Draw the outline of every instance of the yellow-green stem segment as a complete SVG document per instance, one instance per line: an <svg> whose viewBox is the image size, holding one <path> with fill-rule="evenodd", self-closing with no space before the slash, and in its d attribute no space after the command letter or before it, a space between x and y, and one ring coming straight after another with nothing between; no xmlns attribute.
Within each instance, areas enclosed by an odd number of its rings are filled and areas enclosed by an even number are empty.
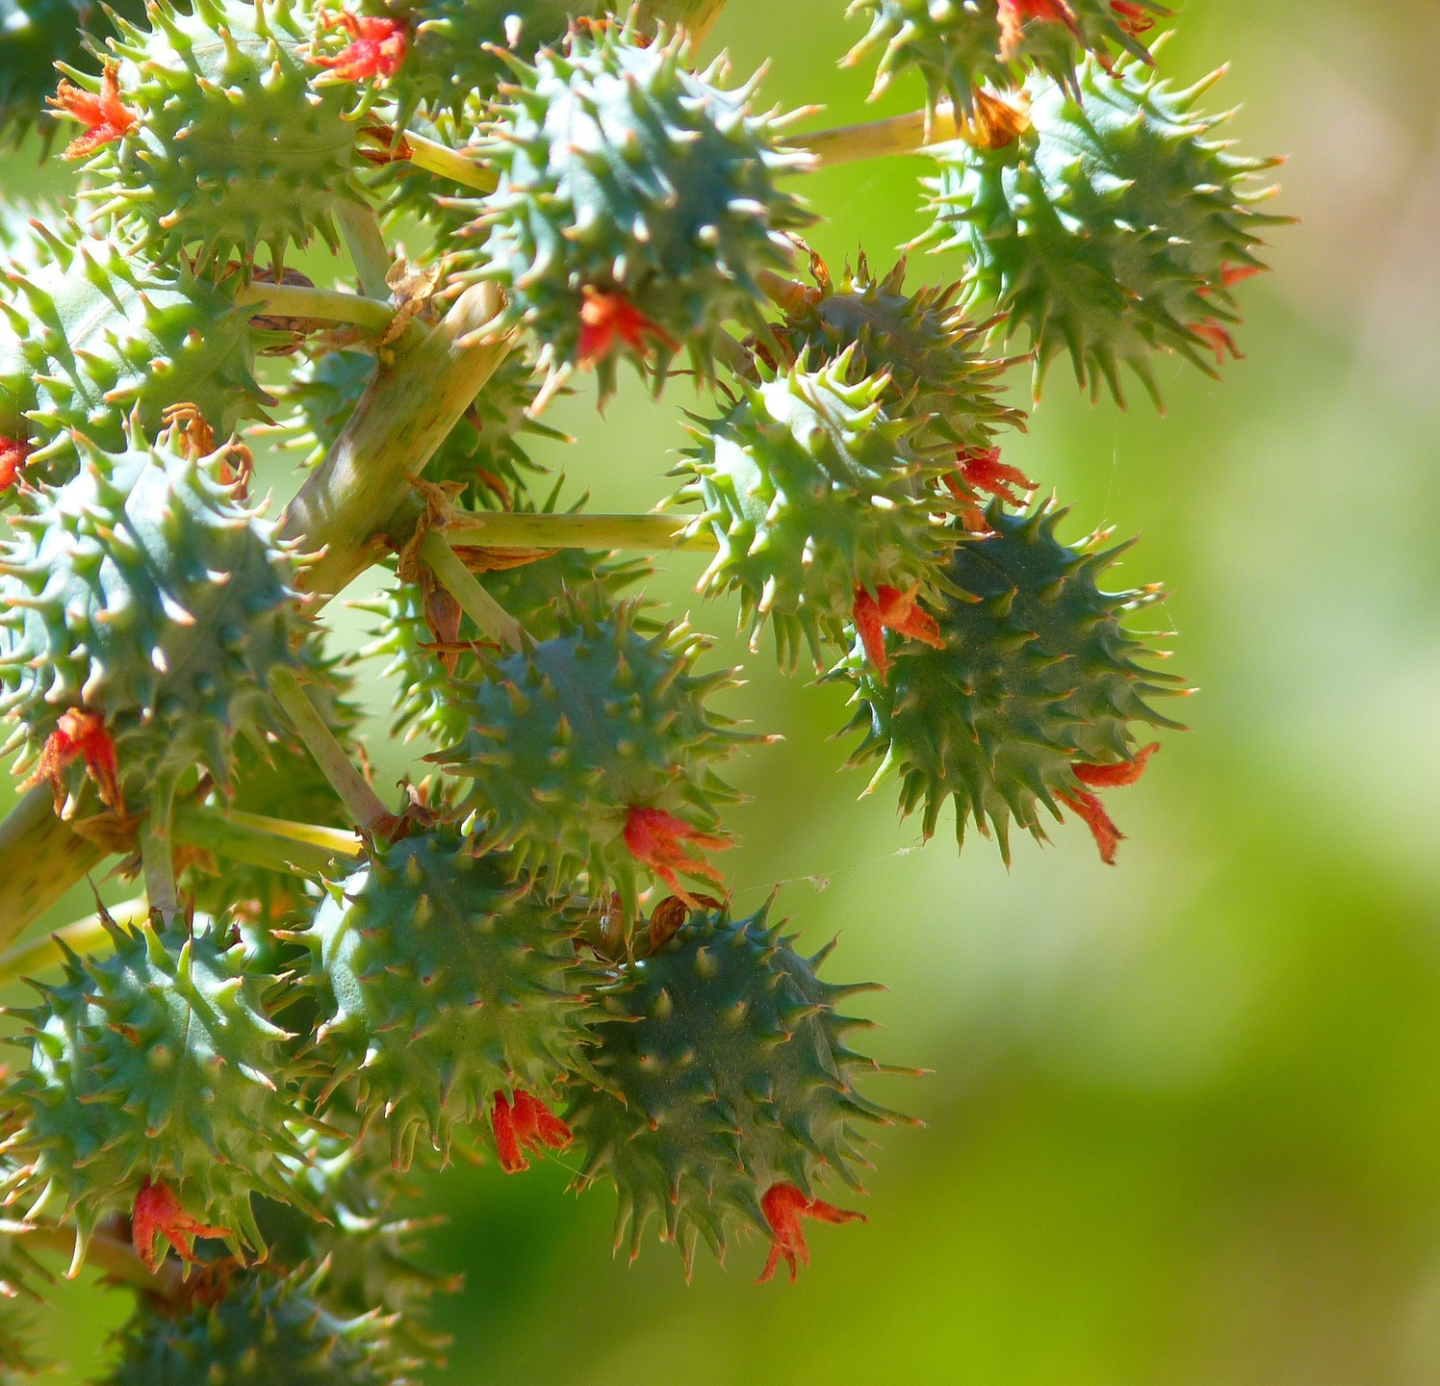
<svg viewBox="0 0 1440 1386"><path fill-rule="evenodd" d="M495 641L510 649L518 649L521 644L522 630L518 622L495 601L459 558L443 534L435 529L429 529L422 538L419 551L421 557L485 637Z"/></svg>
<svg viewBox="0 0 1440 1386"><path fill-rule="evenodd" d="M550 514L499 512L491 514L455 511L448 517L445 534L456 537L463 535L466 542L495 547L529 549L579 548L599 551L629 549L645 551L676 550L715 551L719 545L711 529L692 530L690 520L663 514Z"/></svg>

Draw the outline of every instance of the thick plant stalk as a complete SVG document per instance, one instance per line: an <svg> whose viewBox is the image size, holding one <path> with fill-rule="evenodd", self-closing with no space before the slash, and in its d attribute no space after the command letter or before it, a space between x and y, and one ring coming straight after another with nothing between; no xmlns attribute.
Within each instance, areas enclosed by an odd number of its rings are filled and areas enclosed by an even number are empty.
<svg viewBox="0 0 1440 1386"><path fill-rule="evenodd" d="M0 945L7 944L62 897L71 886L104 860L107 853L99 844L75 833L55 814L51 789L43 784L28 791L0 825Z"/></svg>
<svg viewBox="0 0 1440 1386"><path fill-rule="evenodd" d="M431 528L424 535L418 549L421 557L485 636L511 649L520 648L523 629L490 595L464 564L441 532Z"/></svg>
<svg viewBox="0 0 1440 1386"><path fill-rule="evenodd" d="M713 552L719 545L710 529L692 532L686 519L663 514L557 514L498 512L493 514L453 511L447 519L446 534L468 534L476 542L497 547L545 549L578 548L598 551L628 549L645 551L678 550Z"/></svg>
<svg viewBox="0 0 1440 1386"><path fill-rule="evenodd" d="M147 820L140 839L142 861L147 896L151 909L159 911L167 923L177 917L180 911L173 860L172 843L168 823L157 823L153 818Z"/></svg>
<svg viewBox="0 0 1440 1386"><path fill-rule="evenodd" d="M381 360L375 377L337 441L285 511L280 534L320 554L299 576L300 586L327 601L384 551L383 529L409 492L409 476L420 473L512 348L509 336L486 336L504 306L502 290L488 282L466 290L435 329L392 364Z"/></svg>
<svg viewBox="0 0 1440 1386"><path fill-rule="evenodd" d="M414 165L445 179L483 193L493 192L498 185L498 178L492 171L478 164L462 152L407 131L402 138L402 149Z"/></svg>
<svg viewBox="0 0 1440 1386"><path fill-rule="evenodd" d="M177 807L172 823L172 835L177 842L211 851L253 865L274 869L319 873L331 868L337 858L352 859L361 855L361 840L352 832L306 824L296 824L234 810L218 810L195 806Z"/></svg>
<svg viewBox="0 0 1440 1386"><path fill-rule="evenodd" d="M352 293L288 284L276 284L254 281L237 292L236 301L243 305L262 304L268 315L339 322L384 332L394 319L395 311L389 302Z"/></svg>
<svg viewBox="0 0 1440 1386"><path fill-rule="evenodd" d="M313 705L293 672L285 668L277 668L270 676L270 690L290 718L322 771L358 825L370 830L390 816L389 810L351 761L323 718Z"/></svg>
<svg viewBox="0 0 1440 1386"><path fill-rule="evenodd" d="M791 147L804 150L813 155L822 168L898 154L914 153L931 144L938 144L964 136L965 132L957 122L953 109L948 103L941 103L927 123L926 113L922 111L794 137L785 142Z"/></svg>

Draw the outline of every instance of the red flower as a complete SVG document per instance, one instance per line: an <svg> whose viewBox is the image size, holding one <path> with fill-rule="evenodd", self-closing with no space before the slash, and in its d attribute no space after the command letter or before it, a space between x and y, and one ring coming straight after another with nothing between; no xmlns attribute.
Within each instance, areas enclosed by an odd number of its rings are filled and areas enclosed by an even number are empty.
<svg viewBox="0 0 1440 1386"><path fill-rule="evenodd" d="M958 499L965 499L956 481L962 482L972 490L998 497L1007 504L1018 508L1024 503L1024 495L1034 491L1037 485L1019 469L1000 462L1001 450L997 447L987 448L963 448L957 454L957 476L946 477L946 482ZM1013 487L1020 488L1018 493Z"/></svg>
<svg viewBox="0 0 1440 1386"><path fill-rule="evenodd" d="M193 1262L193 1241L195 1237L217 1238L230 1235L228 1229L204 1225L184 1210L173 1190L163 1183L152 1183L147 1179L136 1197L132 1218L132 1237L134 1248L147 1270L155 1274L165 1259L166 1249L163 1243L157 1247L157 1238L162 1237L186 1262Z"/></svg>
<svg viewBox="0 0 1440 1386"><path fill-rule="evenodd" d="M1238 360L1243 358L1230 331L1214 318L1210 318L1201 323L1191 325L1191 330L1199 337L1214 351L1218 365L1225 365L1227 354L1232 358Z"/></svg>
<svg viewBox="0 0 1440 1386"><path fill-rule="evenodd" d="M656 342L674 351L677 345L672 337L635 307L623 292L604 292L587 284L583 289L584 299L580 312L581 328L578 345L578 364L587 368L610 355L620 342L643 357Z"/></svg>
<svg viewBox="0 0 1440 1386"><path fill-rule="evenodd" d="M771 1186L762 1197L761 1205L773 1237L768 1260L757 1283L765 1283L772 1278L782 1259L787 1263L791 1283L797 1279L799 1265L809 1266L809 1255L801 1223L802 1217L834 1224L866 1220L864 1215L855 1211L843 1210L822 1201L809 1199L794 1185L781 1183Z"/></svg>
<svg viewBox="0 0 1440 1386"><path fill-rule="evenodd" d="M713 865L688 851L684 844L691 843L703 850L724 850L732 845L728 838L702 832L683 820L662 810L637 806L629 808L623 834L625 844L635 859L650 869L677 896L693 909L700 907L695 897L680 884L676 872L707 879L723 886L725 878Z"/></svg>
<svg viewBox="0 0 1440 1386"><path fill-rule="evenodd" d="M62 771L76 759L83 758L88 772L96 782L103 802L117 812L124 812L118 782L118 762L115 744L98 715L72 708L60 716L57 728L46 741L36 770L24 787L28 787L43 780L51 785L58 814L63 806L65 793Z"/></svg>
<svg viewBox="0 0 1440 1386"><path fill-rule="evenodd" d="M1111 7L1124 31L1129 35L1137 37L1153 29L1156 22L1155 16L1129 0L1111 0Z"/></svg>
<svg viewBox="0 0 1440 1386"><path fill-rule="evenodd" d="M516 1089L511 1100L499 1093L495 1095L492 1108L492 1123L501 1169L508 1174L522 1172L530 1168L521 1148L537 1149L542 1148L563 1149L571 1143L573 1135L569 1127L536 1098Z"/></svg>
<svg viewBox="0 0 1440 1386"><path fill-rule="evenodd" d="M79 122L86 127L86 132L71 142L62 154L66 160L85 158L101 146L127 135L139 122L139 113L125 105L120 98L116 63L110 62L105 65L99 94L92 93L66 80L60 82L56 96L46 100L54 110Z"/></svg>
<svg viewBox="0 0 1440 1386"><path fill-rule="evenodd" d="M934 648L944 650L945 644L935 619L921 608L916 599L918 584L907 592L885 585L877 586L874 597L862 587L857 587L853 607L853 621L868 659L884 683L890 664L883 633L887 628L909 638L917 639Z"/></svg>
<svg viewBox="0 0 1440 1386"><path fill-rule="evenodd" d="M322 24L327 29L339 27L352 36L352 42L334 56L311 55L311 62L332 72L339 78L356 82L374 78L385 80L396 75L408 52L408 35L403 21L381 17L359 16L343 11L337 16L322 15Z"/></svg>
<svg viewBox="0 0 1440 1386"><path fill-rule="evenodd" d="M0 491L7 490L14 486L20 478L26 461L32 449L28 440L0 435Z"/></svg>
<svg viewBox="0 0 1440 1386"><path fill-rule="evenodd" d="M998 10L1002 37L1001 56L1006 62L1015 56L1023 39L1023 25L1030 20L1062 23L1078 40L1082 37L1076 17L1067 0L999 0Z"/></svg>
<svg viewBox="0 0 1440 1386"><path fill-rule="evenodd" d="M1086 790L1057 792L1057 797L1074 811L1089 827L1103 862L1108 865L1114 865L1118 845L1124 838L1111 819L1097 795ZM1119 787L1135 783L1141 776L1150 758L1159 748L1159 743L1153 743L1138 751L1132 761L1106 765L1075 762L1072 768L1077 779L1094 789Z"/></svg>

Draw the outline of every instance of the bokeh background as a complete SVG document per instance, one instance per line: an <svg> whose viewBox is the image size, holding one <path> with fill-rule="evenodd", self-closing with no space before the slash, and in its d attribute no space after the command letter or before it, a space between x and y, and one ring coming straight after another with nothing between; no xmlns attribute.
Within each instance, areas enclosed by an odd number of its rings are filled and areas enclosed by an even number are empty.
<svg viewBox="0 0 1440 1386"><path fill-rule="evenodd" d="M688 1287L672 1250L651 1246L634 1269L610 1257L611 1196L567 1197L564 1158L508 1180L493 1170L446 1172L428 1191L451 1218L432 1246L435 1264L467 1274L464 1293L438 1309L455 1342L445 1382L542 1386L958 1383L995 1386L1425 1386L1440 1379L1440 326L1440 6L1433 0L1192 0L1162 65L1183 83L1233 61L1212 102L1243 105L1231 128L1249 151L1290 153L1279 207L1304 221L1274 237L1274 274L1245 286L1244 359L1219 386L1178 365L1165 372L1169 415L1089 407L1057 370L1030 430L1006 455L1073 506L1069 537L1109 523L1142 536L1121 577L1167 583L1173 595L1155 618L1201 692L1140 785L1109 798L1127 838L1117 869L1103 867L1078 823L1056 830L1052 847L1020 842L1010 872L979 838L958 859L947 830L922 851L913 824L896 823L891 788L857 802L865 773L843 771L843 699L723 640L717 656L746 662L751 683L733 704L786 743L748 757L735 776L754 799L732 816L744 844L726 859L741 907L755 907L781 881L780 905L812 944L842 932L832 975L883 980L889 991L866 1000L881 1057L934 1070L922 1081L889 1080L879 1095L924 1117L927 1129L882 1132L866 1210L871 1225L813 1231L814 1265L797 1286L752 1284L763 1250L737 1245L727 1272L703 1260ZM862 29L837 0L732 0L710 46L728 48L742 73L770 61L765 93L780 104L824 103L817 127L918 105L913 82L866 109L867 75L834 65ZM632 379L602 420L585 397L559 407L579 444L551 457L604 508L648 507L664 495L685 389L652 406ZM826 171L807 190L828 220L813 242L836 265L862 244L878 262L922 229L919 157ZM126 1303L85 1283L62 1288L48 1334L85 1380ZM685 609L699 560L667 559L653 590ZM13 191L55 182L16 159L0 162L0 186ZM911 282L955 273L956 264L917 256ZM696 610L697 623L724 635L734 615L720 606ZM85 912L83 890L54 911L53 925Z"/></svg>

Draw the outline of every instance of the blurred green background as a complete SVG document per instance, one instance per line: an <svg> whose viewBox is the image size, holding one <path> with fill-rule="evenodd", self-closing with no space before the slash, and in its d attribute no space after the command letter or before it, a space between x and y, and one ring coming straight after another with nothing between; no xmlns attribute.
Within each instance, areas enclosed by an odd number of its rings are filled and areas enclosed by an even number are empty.
<svg viewBox="0 0 1440 1386"><path fill-rule="evenodd" d="M467 1273L465 1293L438 1310L455 1343L446 1382L572 1386L953 1383L999 1386L1416 1386L1440 1380L1440 476L1440 82L1440 5L1428 0L1362 6L1336 0L1192 0L1162 65L1183 82L1234 61L1212 102L1244 104L1232 129L1251 152L1289 152L1281 207L1304 222L1275 236L1273 275L1245 286L1244 359L1219 386L1178 365L1166 371L1170 415L1087 407L1058 369L1030 432L1006 456L1074 506L1069 537L1106 523L1143 536L1121 576L1167 582L1176 666L1202 688L1140 786L1109 797L1127 839L1117 869L1101 866L1084 827L1068 823L1047 849L1022 841L1010 873L980 838L958 860L946 829L922 852L913 825L896 823L892 789L856 803L864 773L842 772L842 698L721 642L754 680L733 704L786 743L748 757L735 777L755 798L731 819L744 844L726 859L743 908L782 882L781 906L813 944L843 931L831 976L883 980L890 990L869 1000L880 1056L934 1070L876 1094L925 1117L927 1130L883 1132L862 1226L813 1231L814 1265L797 1286L754 1286L762 1248L736 1246L727 1273L704 1261L687 1288L674 1252L652 1246L633 1270L610 1256L611 1196L565 1197L565 1159L508 1180L493 1170L446 1172L429 1191L451 1220L433 1244L436 1263ZM744 72L770 58L766 95L782 104L825 103L824 124L866 118L867 74L834 67L860 29L837 0L732 0L714 38ZM648 507L662 496L685 389L652 406L632 379L602 420L578 399L558 411L582 442L557 459L602 507ZM834 170L812 179L808 195L829 220L813 241L835 263L863 243L878 262L921 229L919 158ZM48 1335L86 1376L125 1300L64 1286ZM699 561L668 560L654 590L685 609ZM897 83L881 113L918 105L917 86ZM0 164L5 187L36 185L14 159ZM697 609L702 626L727 633L731 611ZM83 890L54 912L53 925L85 911ZM911 283L957 266L919 258Z"/></svg>

